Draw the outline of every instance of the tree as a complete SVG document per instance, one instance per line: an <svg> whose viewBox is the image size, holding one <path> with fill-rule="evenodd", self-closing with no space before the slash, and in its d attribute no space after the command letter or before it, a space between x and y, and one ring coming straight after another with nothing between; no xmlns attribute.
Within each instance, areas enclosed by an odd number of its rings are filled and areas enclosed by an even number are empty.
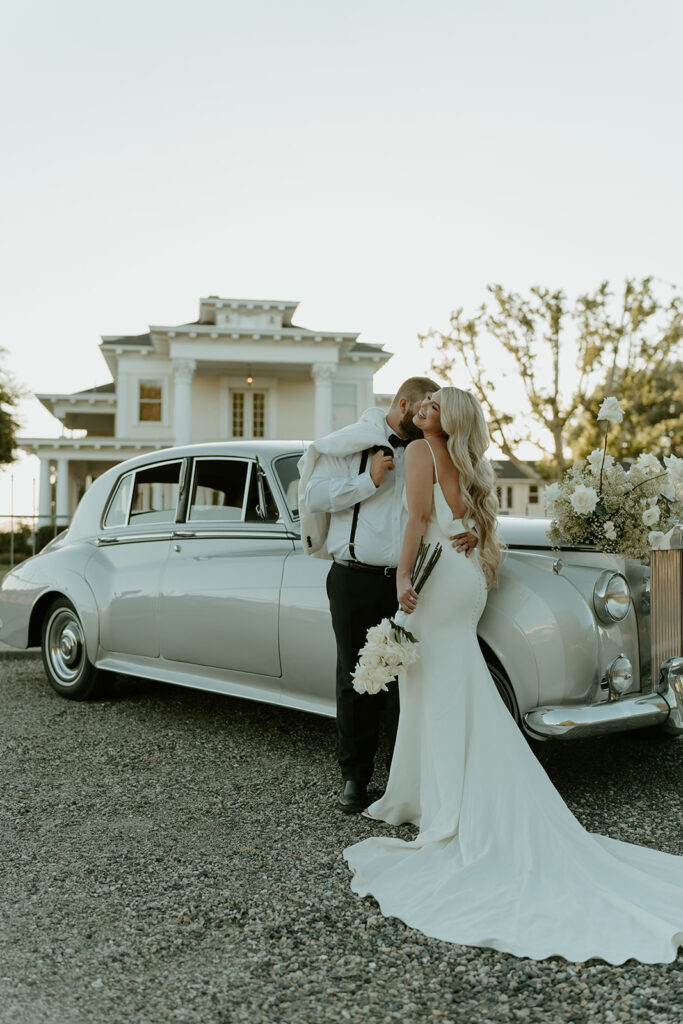
<svg viewBox="0 0 683 1024"><path fill-rule="evenodd" d="M622 401L626 414L618 430L610 438L610 451L618 460L636 458L641 452L649 452L660 458L683 450L683 362L675 361L650 370L636 370L629 374L620 371L613 381L614 391ZM595 419L606 390L599 387L589 398L586 406L570 432L569 438L574 459L584 457L603 443L604 429Z"/></svg>
<svg viewBox="0 0 683 1024"><path fill-rule="evenodd" d="M14 381L7 372L0 368L0 464L6 464L14 461L14 450L16 443L16 435L19 425L14 415L20 395L19 389ZM0 348L0 357L4 356L5 350Z"/></svg>
<svg viewBox="0 0 683 1024"><path fill-rule="evenodd" d="M606 280L594 292L580 295L571 307L563 291L551 291L540 286L532 287L528 298L504 290L500 284L488 285L491 309L484 303L471 318L465 316L462 306L451 315L449 332L430 331L420 337L421 344L436 339L438 351L430 369L449 379L455 369L463 368L487 415L492 440L511 461L524 468L516 453L520 444L529 440L543 451L547 475L562 476L570 443L574 439L575 454L587 454L588 433L576 425L586 412L622 385L631 396L647 382L665 380L668 365L676 361L683 337L683 296L673 288L667 299L656 294L652 278L639 280L627 279L617 303ZM526 407L512 413L497 402L495 375L505 361L521 383Z"/></svg>

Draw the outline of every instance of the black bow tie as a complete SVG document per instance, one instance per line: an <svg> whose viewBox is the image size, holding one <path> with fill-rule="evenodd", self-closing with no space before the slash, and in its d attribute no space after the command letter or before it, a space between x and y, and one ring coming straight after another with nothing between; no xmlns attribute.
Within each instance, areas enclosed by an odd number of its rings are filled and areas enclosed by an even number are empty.
<svg viewBox="0 0 683 1024"><path fill-rule="evenodd" d="M388 439L389 444L394 448L405 448L409 442L409 439L405 438L401 438L393 432Z"/></svg>

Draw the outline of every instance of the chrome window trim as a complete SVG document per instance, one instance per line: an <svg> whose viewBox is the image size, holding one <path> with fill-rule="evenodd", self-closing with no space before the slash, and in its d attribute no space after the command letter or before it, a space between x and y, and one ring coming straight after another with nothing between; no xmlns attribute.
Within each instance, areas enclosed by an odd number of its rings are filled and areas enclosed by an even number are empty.
<svg viewBox="0 0 683 1024"><path fill-rule="evenodd" d="M134 486L134 478L130 493L128 501L128 506L124 523L114 524L107 526L105 521L115 496L119 487L124 479L129 476L135 477L136 470L133 469L121 474L115 481L105 504L99 525L100 529L105 530L123 529L127 527L130 515L130 508Z"/></svg>
<svg viewBox="0 0 683 1024"><path fill-rule="evenodd" d="M240 523L246 522L246 513L252 478L252 474L255 470L255 465L253 461L249 460L248 465L247 479L246 479Z"/></svg>
<svg viewBox="0 0 683 1024"><path fill-rule="evenodd" d="M99 525L102 530L126 529L131 525L130 519L132 499L135 488L135 479L132 486L128 506L127 518L125 523L107 527L104 522L112 501L120 483L125 476L131 475L135 476L141 472L165 465L179 464L180 468L178 482L178 498L174 518L168 521L172 527L177 515L181 492L182 472L182 467L185 457L175 457L137 467L128 471L117 478L113 485L101 516Z"/></svg>
<svg viewBox="0 0 683 1024"><path fill-rule="evenodd" d="M170 541L173 535L171 530L163 533L137 533L121 534L117 536L98 536L95 544L99 547L131 543L140 543L150 541Z"/></svg>
<svg viewBox="0 0 683 1024"><path fill-rule="evenodd" d="M283 526L281 530L273 530L274 523L264 524L262 528L257 524L250 523L245 525L245 529L241 530L216 529L215 527L190 533L181 531L175 532L172 536L173 540L195 541L204 539L209 540L225 539L230 540L256 540L269 539L280 540L284 539L294 541L299 539L298 535L292 534Z"/></svg>
<svg viewBox="0 0 683 1024"><path fill-rule="evenodd" d="M177 522L196 528L203 520L192 520L190 516L192 507L192 498L194 490L198 463L204 461L225 461L246 463L247 471L240 523L245 522L252 468L254 464L254 459L246 456L227 455L202 455L193 457L187 505L185 511L185 518ZM235 524L236 520L225 519L225 522Z"/></svg>
<svg viewBox="0 0 683 1024"><path fill-rule="evenodd" d="M303 448L300 453L284 453L275 457L271 461L272 474L277 484L284 507L287 511L288 517L293 523L300 523L300 516L297 512L296 516L290 508L283 490L282 483L277 468L277 463L284 459L294 458L297 455L299 460L304 454Z"/></svg>

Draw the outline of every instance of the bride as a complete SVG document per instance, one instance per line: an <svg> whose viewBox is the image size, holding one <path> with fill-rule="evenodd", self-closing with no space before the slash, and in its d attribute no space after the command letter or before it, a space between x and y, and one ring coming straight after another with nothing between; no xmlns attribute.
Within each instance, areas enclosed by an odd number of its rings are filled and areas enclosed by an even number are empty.
<svg viewBox="0 0 683 1024"><path fill-rule="evenodd" d="M557 793L498 695L478 645L476 627L486 603L486 589L495 583L502 552L496 529L495 477L484 454L489 442L481 406L471 394L449 386L427 397L414 420L425 437L407 447L405 466L409 518L397 574L398 604L411 615L410 630L421 640L418 661L399 677L401 715L387 790L364 814L394 825L411 822L420 829L412 843L388 837L369 838L343 851L353 875L352 887L360 896L374 895L383 913L438 939L541 959L555 954L580 962L596 956L616 965L632 957L645 963L672 962L683 942L683 858L586 832ZM443 553L419 598L410 584L410 574L421 535L430 543L442 541ZM478 549L468 558L445 542L455 529L468 529L473 521L479 536Z"/></svg>

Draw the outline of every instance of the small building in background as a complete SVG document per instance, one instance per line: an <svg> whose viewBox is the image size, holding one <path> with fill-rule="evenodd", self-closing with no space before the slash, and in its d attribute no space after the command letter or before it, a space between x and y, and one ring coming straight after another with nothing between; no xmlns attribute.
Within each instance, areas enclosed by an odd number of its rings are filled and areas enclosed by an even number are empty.
<svg viewBox="0 0 683 1024"><path fill-rule="evenodd" d="M534 461L524 461L524 470L510 460L492 460L497 478L497 489L501 514L537 517L545 517L544 500L545 481L536 472Z"/></svg>

